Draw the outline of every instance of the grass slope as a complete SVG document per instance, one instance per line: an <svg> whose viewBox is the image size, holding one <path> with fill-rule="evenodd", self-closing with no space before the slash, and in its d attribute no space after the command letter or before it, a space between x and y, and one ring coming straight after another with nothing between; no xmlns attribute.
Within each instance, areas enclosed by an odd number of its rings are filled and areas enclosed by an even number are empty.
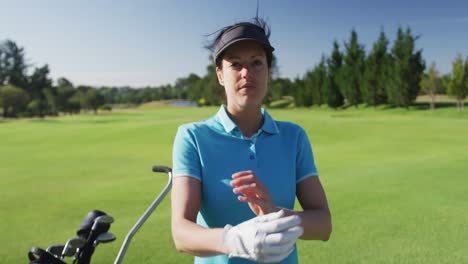
<svg viewBox="0 0 468 264"><path fill-rule="evenodd" d="M299 241L301 263L468 263L468 209L468 141L468 113L457 113L454 108L440 109L433 113L429 111L409 111L401 109L349 109L337 112L327 109L313 108L307 109L272 110L270 114L277 119L296 122L305 128L311 140L320 176L326 190L333 216L334 229L331 240L325 243L316 241ZM167 182L165 175L151 173L151 166L155 164L170 165L172 141L177 128L181 124L206 118L215 113L217 108L166 108L158 106L155 110L128 110L100 115L63 116L58 118L11 120L0 121L0 206L1 218L0 263L26 263L26 251L32 246L46 247L54 243L63 243L73 235L88 211L95 208L104 210L116 218L111 230L118 238L115 243L99 246L93 258L95 263L112 263L126 234ZM171 240L169 199L166 199L136 235L126 255L125 263L192 263L192 257L176 251Z"/></svg>

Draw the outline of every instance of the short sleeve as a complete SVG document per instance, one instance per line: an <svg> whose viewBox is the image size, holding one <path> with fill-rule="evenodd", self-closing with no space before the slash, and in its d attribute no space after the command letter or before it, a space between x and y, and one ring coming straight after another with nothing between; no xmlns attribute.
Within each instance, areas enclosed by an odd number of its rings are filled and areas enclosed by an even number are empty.
<svg viewBox="0 0 468 264"><path fill-rule="evenodd" d="M192 177L201 181L201 167L198 149L193 133L185 126L180 126L178 130L174 140L172 157L173 163L172 173L174 177L181 176L187 176Z"/></svg>
<svg viewBox="0 0 468 264"><path fill-rule="evenodd" d="M305 131L301 127L299 134L297 143L296 166L296 184L304 180L309 177L314 176L318 176L317 168L316 168L311 144Z"/></svg>

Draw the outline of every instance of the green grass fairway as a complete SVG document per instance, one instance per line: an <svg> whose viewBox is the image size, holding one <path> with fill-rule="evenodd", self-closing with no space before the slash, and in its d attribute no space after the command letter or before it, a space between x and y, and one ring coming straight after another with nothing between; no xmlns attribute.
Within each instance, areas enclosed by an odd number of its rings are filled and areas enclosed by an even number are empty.
<svg viewBox="0 0 468 264"><path fill-rule="evenodd" d="M333 217L333 233L329 242L299 241L300 263L468 263L468 111L460 113L451 107L432 111L393 109L350 109L339 111L319 108L303 109L271 110L271 115L276 119L296 122L305 128L311 140L321 179L326 190ZM167 108L159 107L152 109L121 110L110 114L69 116L43 119L0 120L0 238L0 263L27 263L26 253L31 246L46 247L51 244L62 243L72 237L88 211L95 208L103 210L116 218L111 230L118 237L114 243L99 246L93 258L93 263L113 263L125 235L165 185L167 175L151 173L151 167L156 164L171 165L171 147L177 127L183 123L209 118L218 108ZM175 251L170 232L170 200L166 199L136 235L126 255L124 263L192 263L192 257Z"/></svg>

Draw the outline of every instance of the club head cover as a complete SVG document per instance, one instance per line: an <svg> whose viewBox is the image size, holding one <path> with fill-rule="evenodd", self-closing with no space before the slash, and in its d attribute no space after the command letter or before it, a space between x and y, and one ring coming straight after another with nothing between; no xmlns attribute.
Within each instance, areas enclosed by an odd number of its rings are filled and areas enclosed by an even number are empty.
<svg viewBox="0 0 468 264"><path fill-rule="evenodd" d="M80 237L87 238L89 234L94 223L94 220L100 216L104 215L108 215L104 212L99 210L93 210L89 212L77 231L77 235ZM110 228L110 224L99 224L97 228L98 233L103 233L107 232Z"/></svg>

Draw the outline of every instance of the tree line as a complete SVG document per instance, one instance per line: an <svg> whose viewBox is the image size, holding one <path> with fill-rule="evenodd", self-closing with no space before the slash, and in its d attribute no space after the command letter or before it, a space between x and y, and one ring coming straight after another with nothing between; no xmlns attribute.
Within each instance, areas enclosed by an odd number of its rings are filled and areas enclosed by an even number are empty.
<svg viewBox="0 0 468 264"><path fill-rule="evenodd" d="M292 104L299 107L309 107L315 105L327 105L334 108L363 105L374 106L385 104L407 108L413 104L419 94L428 94L432 100L430 108L434 109L434 99L436 94L448 94L456 99L458 109L463 110L465 98L468 94L468 57L464 59L460 53L453 62L452 72L441 76L433 62L426 72L426 64L422 55L422 49L416 49L416 42L419 37L414 35L409 27L405 29L399 27L392 47L383 29L368 54L363 45L359 43L357 31L352 30L348 40L341 45L338 41L334 41L330 55L323 55L318 63L302 76L292 79L279 77L277 57L273 58L271 77L265 103L268 107L279 107ZM88 111L109 110L116 104L139 104L151 101L175 99L192 101L200 105L219 105L225 101L224 89L219 85L213 62L208 65L204 76L199 76L193 73L186 77L178 78L175 83L152 87L135 88L129 87L94 87L82 85L75 86L65 78L59 78L54 84L49 75L50 71L48 64L32 69L27 62L24 49L11 40L0 41L0 106L4 117L58 115L59 113L72 114Z"/></svg>
<svg viewBox="0 0 468 264"><path fill-rule="evenodd" d="M448 94L456 99L458 108L462 111L465 98L468 94L468 56L465 60L460 53L454 60L452 72L440 76L434 62L426 72L426 63L422 55L422 49L416 49L416 42L420 37L414 35L409 27L405 29L399 26L393 46L382 29L379 36L373 44L372 48L367 54L364 45L359 43L357 31L352 30L349 39L341 45L335 40L330 55L323 55L318 63L310 70L300 77L293 79L279 77L276 57L273 58L272 71L272 76L264 103L270 107L289 105L293 102L294 106L304 107L327 105L333 109L364 104L368 106L389 105L408 108L414 103L418 95L427 94L432 99L431 108L435 108L435 94ZM176 84L176 89L183 91L184 98L201 104L212 105L218 105L224 101L224 91L217 81L214 64L210 64L207 68L207 73L201 78L192 75L186 79L181 77ZM177 83L185 84L177 87Z"/></svg>
<svg viewBox="0 0 468 264"><path fill-rule="evenodd" d="M278 100L285 92L285 87L292 86L286 94L294 97L296 106L328 105L329 107L336 108L347 106L357 106L361 104L372 106L387 104L399 107L408 107L414 104L416 97L421 94L428 94L432 99L432 107L434 107L434 98L436 94L449 94L457 99L459 107L463 108L463 102L468 94L468 57L464 60L459 54L453 63L453 72L440 76L434 62L426 73L426 64L423 58L421 49L416 49L415 43L419 36L415 36L409 27L404 30L399 26L393 46L389 48L389 41L383 29L367 55L363 45L359 43L357 31L352 30L349 39L343 43L342 48L338 42L334 41L330 56L323 55L320 61L301 78L297 78L293 81L285 80L279 80L285 85L275 85L275 80L270 87L271 100Z"/></svg>

